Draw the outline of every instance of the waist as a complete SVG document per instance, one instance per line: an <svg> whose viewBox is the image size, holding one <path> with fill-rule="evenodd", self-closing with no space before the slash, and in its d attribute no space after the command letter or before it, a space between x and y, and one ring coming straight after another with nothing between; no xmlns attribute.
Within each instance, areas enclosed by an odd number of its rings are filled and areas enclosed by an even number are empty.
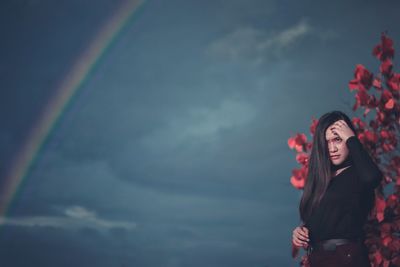
<svg viewBox="0 0 400 267"><path fill-rule="evenodd" d="M310 246L311 251L321 251L319 250L328 251L335 251L337 247L343 245L351 243L357 244L361 244L362 243L360 239L327 239L329 240L324 240L316 243Z"/></svg>

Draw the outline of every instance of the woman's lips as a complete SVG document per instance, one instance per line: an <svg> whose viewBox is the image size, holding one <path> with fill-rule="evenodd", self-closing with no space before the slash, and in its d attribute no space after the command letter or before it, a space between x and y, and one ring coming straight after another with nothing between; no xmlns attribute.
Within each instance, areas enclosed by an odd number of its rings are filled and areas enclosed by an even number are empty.
<svg viewBox="0 0 400 267"><path fill-rule="evenodd" d="M334 155L336 156L331 156L332 159L336 159L339 158L340 155Z"/></svg>

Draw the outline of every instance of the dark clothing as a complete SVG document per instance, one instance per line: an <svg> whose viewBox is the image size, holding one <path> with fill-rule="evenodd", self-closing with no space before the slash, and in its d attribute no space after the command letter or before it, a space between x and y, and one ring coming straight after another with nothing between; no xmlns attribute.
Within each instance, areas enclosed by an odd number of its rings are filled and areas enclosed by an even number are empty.
<svg viewBox="0 0 400 267"><path fill-rule="evenodd" d="M309 237L311 246L317 242L329 239L342 239L361 240L361 244L365 237L363 228L369 213L374 203L374 190L379 184L383 176L382 172L374 162L359 140L355 135L346 140L346 144L349 150L349 155L352 160L352 165L335 176L331 178L326 191L318 207L312 213L305 225L309 230ZM327 251L312 253L314 258L321 257L321 261L325 256L327 261L331 254L339 253L343 250L351 249L359 252L361 249L356 246L343 245L337 247L337 252ZM334 266L348 266L339 264ZM348 265L351 266L360 266L358 265ZM316 253L321 256L315 256ZM343 258L344 256L338 257Z"/></svg>
<svg viewBox="0 0 400 267"><path fill-rule="evenodd" d="M309 257L309 262L311 267L371 267L368 257L368 253L367 249L364 244L359 242L360 243L351 243L338 246L335 251L326 251L322 250L318 251L313 251Z"/></svg>

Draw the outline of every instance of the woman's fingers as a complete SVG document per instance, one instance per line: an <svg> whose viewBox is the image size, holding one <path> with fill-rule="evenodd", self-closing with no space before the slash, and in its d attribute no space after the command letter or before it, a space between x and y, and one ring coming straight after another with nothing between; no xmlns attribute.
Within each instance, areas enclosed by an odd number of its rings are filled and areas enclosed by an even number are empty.
<svg viewBox="0 0 400 267"><path fill-rule="evenodd" d="M308 228L302 227L304 228L299 228L299 231L298 232L300 236L304 239L308 241L309 237L308 236L308 230L305 230Z"/></svg>
<svg viewBox="0 0 400 267"><path fill-rule="evenodd" d="M296 233L295 236L296 238L302 242L307 242L309 241L307 236L301 235L300 233Z"/></svg>
<svg viewBox="0 0 400 267"><path fill-rule="evenodd" d="M308 245L309 238L308 237L308 232L307 228L305 228L297 227L293 232L293 243L297 246L303 246L303 247Z"/></svg>
<svg viewBox="0 0 400 267"><path fill-rule="evenodd" d="M296 238L294 238L293 241L294 244L299 247L306 245L306 243Z"/></svg>

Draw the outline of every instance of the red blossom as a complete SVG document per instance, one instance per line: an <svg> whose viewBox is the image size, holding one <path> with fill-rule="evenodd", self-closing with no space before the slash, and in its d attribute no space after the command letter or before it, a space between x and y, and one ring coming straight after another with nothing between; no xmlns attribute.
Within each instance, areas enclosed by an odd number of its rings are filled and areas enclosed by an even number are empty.
<svg viewBox="0 0 400 267"><path fill-rule="evenodd" d="M393 41L383 33L382 32L381 39L381 43L373 48L373 55L382 61L386 60L388 58L393 58L394 56L394 54Z"/></svg>

